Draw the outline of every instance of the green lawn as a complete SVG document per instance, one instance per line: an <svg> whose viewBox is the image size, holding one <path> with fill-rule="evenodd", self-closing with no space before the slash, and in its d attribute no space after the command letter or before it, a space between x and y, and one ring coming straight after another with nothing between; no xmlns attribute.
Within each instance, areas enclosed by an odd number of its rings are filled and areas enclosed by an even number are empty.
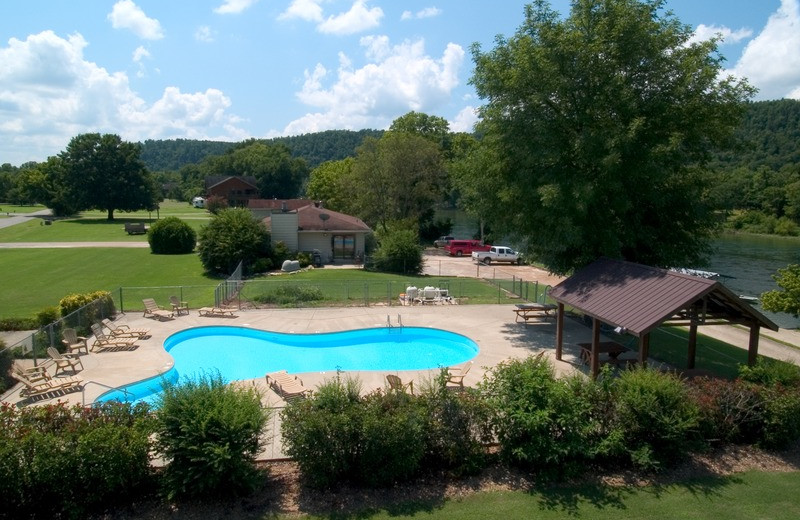
<svg viewBox="0 0 800 520"><path fill-rule="evenodd" d="M41 205L15 205L13 204L0 202L0 214L4 215L4 217L6 213L16 213L20 214L25 213L30 213L46 209L46 207Z"/></svg>
<svg viewBox="0 0 800 520"><path fill-rule="evenodd" d="M566 518L594 520L701 519L750 520L754 519L789 520L800 518L800 501L797 497L797 490L800 485L800 472L780 473L748 472L728 477L710 477L668 485L637 488L628 487L616 488L604 486L556 487L542 491L484 492L475 494L459 500L435 498L397 505L383 509L355 513L307 517L373 520L481 520L493 518L508 520L562 520Z"/></svg>
<svg viewBox="0 0 800 520"><path fill-rule="evenodd" d="M53 221L52 225L44 225L44 221L37 219L0 230L0 242L29 242L120 241L146 242L146 235L128 235L124 230L124 223L129 222L143 222L151 224L156 221L157 213L144 211L127 213L123 212L115 212L115 218L112 222L107 220L105 212L95 211L87 211L74 218ZM197 231L210 220L210 214L203 209L194 208L187 204L173 201L165 201L158 213L161 218L174 216L182 219Z"/></svg>

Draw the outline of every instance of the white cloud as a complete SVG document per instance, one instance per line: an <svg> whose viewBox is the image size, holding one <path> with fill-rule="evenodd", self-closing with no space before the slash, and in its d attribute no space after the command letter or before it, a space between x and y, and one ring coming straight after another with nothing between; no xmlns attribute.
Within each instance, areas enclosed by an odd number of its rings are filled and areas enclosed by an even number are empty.
<svg viewBox="0 0 800 520"><path fill-rule="evenodd" d="M476 123L477 123L479 119L477 109L472 106L467 106L460 111L453 120L449 122L451 131L456 132L472 132Z"/></svg>
<svg viewBox="0 0 800 520"><path fill-rule="evenodd" d="M747 78L751 84L759 88L758 99L773 99L797 95L800 90L800 7L797 0L782 0L781 5L776 12L771 15L766 25L759 34L748 43L741 57L731 71L726 71L737 76Z"/></svg>
<svg viewBox="0 0 800 520"><path fill-rule="evenodd" d="M216 14L238 14L255 4L259 0L223 0L223 4L213 10Z"/></svg>
<svg viewBox="0 0 800 520"><path fill-rule="evenodd" d="M157 40L163 38L164 34L159 21L152 18L148 18L142 10L131 0L119 0L113 7L111 12L107 16L115 29L128 29L142 39Z"/></svg>
<svg viewBox="0 0 800 520"><path fill-rule="evenodd" d="M208 89L204 92L183 93L176 87L167 87L158 101L150 103L139 97L130 87L128 76L123 72L110 72L94 63L84 60L83 51L88 42L79 34L74 34L65 39L49 30L28 36L26 40L10 39L8 45L0 49L0 103L0 142L5 142L4 155L0 161L16 164L31 160L40 161L63 150L73 136L88 132L118 133L123 139L134 141L150 138L187 138L240 140L247 136L239 127L240 119L228 112L232 102L220 90ZM146 49L136 50L133 59L144 59L148 54Z"/></svg>
<svg viewBox="0 0 800 520"><path fill-rule="evenodd" d="M750 28L741 28L735 31L725 26L706 25L700 24L695 30L693 36L689 39L688 44L709 40L715 37L721 38L721 45L737 43L752 36L753 32Z"/></svg>
<svg viewBox="0 0 800 520"><path fill-rule="evenodd" d="M381 8L377 7L371 8L367 7L367 0L356 0L349 11L335 16L331 16L317 26L318 31L327 34L343 35L352 34L365 31L379 26L380 21L384 14Z"/></svg>
<svg viewBox="0 0 800 520"><path fill-rule="evenodd" d="M314 22L321 22L323 19L323 11L320 4L323 0L293 0L285 11L278 16L279 20L298 18L302 20Z"/></svg>
<svg viewBox="0 0 800 520"><path fill-rule="evenodd" d="M441 14L442 10L438 8L434 7L427 7L413 14L411 11L404 11L401 16L401 21L409 20L414 18L419 19L435 17Z"/></svg>
<svg viewBox="0 0 800 520"><path fill-rule="evenodd" d="M291 122L284 130L284 134L295 134L340 128L346 129L361 128L385 128L397 117L411 110L429 112L449 101L451 93L458 85L458 72L464 60L465 52L459 45L449 43L439 60L425 54L424 41L420 40L390 46L387 36L371 36L360 39L364 54L369 62L358 69L354 69L350 58L340 53L339 66L334 76L321 64L317 64L313 71L307 71L303 88L295 94L301 102L318 110Z"/></svg>
<svg viewBox="0 0 800 520"><path fill-rule="evenodd" d="M195 39L198 41L208 43L214 42L215 38L215 34L209 26L203 25L197 28L194 34Z"/></svg>
<svg viewBox="0 0 800 520"><path fill-rule="evenodd" d="M151 57L150 53L147 49L140 45L134 52L132 58L134 62L140 62L144 58Z"/></svg>

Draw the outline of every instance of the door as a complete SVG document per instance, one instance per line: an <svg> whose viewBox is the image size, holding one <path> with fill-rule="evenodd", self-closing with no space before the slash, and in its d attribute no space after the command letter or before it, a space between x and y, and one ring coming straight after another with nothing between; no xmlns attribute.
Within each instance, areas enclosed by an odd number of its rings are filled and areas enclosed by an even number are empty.
<svg viewBox="0 0 800 520"><path fill-rule="evenodd" d="M332 240L333 259L352 259L355 255L355 235L333 235Z"/></svg>

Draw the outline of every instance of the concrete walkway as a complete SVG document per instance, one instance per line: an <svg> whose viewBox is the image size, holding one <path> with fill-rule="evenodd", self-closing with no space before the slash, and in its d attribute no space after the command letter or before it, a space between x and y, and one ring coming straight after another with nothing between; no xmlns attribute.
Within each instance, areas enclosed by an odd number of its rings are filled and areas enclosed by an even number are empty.
<svg viewBox="0 0 800 520"><path fill-rule="evenodd" d="M40 210L35 212L15 214L6 218L0 218L0 228L4 228L8 227L25 222L33 218L37 218L51 215L52 213L50 209L46 209L44 210Z"/></svg>

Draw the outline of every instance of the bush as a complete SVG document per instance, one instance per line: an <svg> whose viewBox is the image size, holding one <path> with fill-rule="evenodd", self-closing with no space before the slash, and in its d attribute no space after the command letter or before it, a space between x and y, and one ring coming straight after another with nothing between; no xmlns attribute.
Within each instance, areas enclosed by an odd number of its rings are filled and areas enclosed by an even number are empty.
<svg viewBox="0 0 800 520"><path fill-rule="evenodd" d="M763 392L764 412L764 424L761 438L759 444L766 448L775 449L786 448L800 438L800 387L785 387L781 385L771 387L765 388Z"/></svg>
<svg viewBox="0 0 800 520"><path fill-rule="evenodd" d="M386 486L396 482L406 480L413 476L418 470L425 451L424 421L421 408L417 404L417 399L410 395L400 392L391 392L385 393L378 391L365 396L359 407L361 418L357 481L372 486Z"/></svg>
<svg viewBox="0 0 800 520"><path fill-rule="evenodd" d="M10 373L14 360L10 349L6 348L4 341L0 340L0 394L4 393L9 388L17 382L11 377Z"/></svg>
<svg viewBox="0 0 800 520"><path fill-rule="evenodd" d="M614 398L617 403L620 423L623 429L631 462L640 467L655 468L669 461L673 461L688 453L699 438L699 412L697 406L689 397L687 388L677 376L650 369L639 368L632 370L624 371L616 381L614 392Z"/></svg>
<svg viewBox="0 0 800 520"><path fill-rule="evenodd" d="M30 407L20 409L4 404L0 408L0 491L3 497L3 514L13 517L50 517L60 515L69 518L84 518L91 510L115 505L140 494L151 486L153 477L149 457L152 426L147 406L107 403L94 408L72 407L60 404Z"/></svg>
<svg viewBox="0 0 800 520"><path fill-rule="evenodd" d="M357 467L358 448L361 426L361 416L359 412L361 382L349 378L343 381L338 375L336 379L324 382L317 390L311 398L291 401L282 412L281 432L287 454L296 461L306 482L311 486L317 488L326 488L342 480L352 478Z"/></svg>
<svg viewBox="0 0 800 520"><path fill-rule="evenodd" d="M211 213L215 215L228 208L228 204L226 199L222 197L216 195L212 195L206 199L205 206L207 210Z"/></svg>
<svg viewBox="0 0 800 520"><path fill-rule="evenodd" d="M151 226L147 235L152 254L186 254L190 253L194 250L196 243L196 234L193 228L187 223L176 217L167 217L167 218L159 220Z"/></svg>
<svg viewBox="0 0 800 520"><path fill-rule="evenodd" d="M742 380L731 381L711 378L696 378L689 383L689 393L699 410L699 430L705 440L738 443L753 443L759 440L763 426L765 414L763 398L757 386Z"/></svg>
<svg viewBox="0 0 800 520"><path fill-rule="evenodd" d="M800 367L791 363L771 359L763 357L759 357L755 365L751 366L744 365L740 365L739 370L739 376L742 380L761 385L770 387L778 385L789 386L800 386Z"/></svg>
<svg viewBox="0 0 800 520"><path fill-rule="evenodd" d="M271 256L270 243L270 235L263 223L254 218L249 210L242 208L235 208L222 210L212 218L209 224L201 229L198 251L202 263L207 272L218 274L228 275L235 270L240 261L243 261L245 274L251 273L253 264L260 258L267 258Z"/></svg>
<svg viewBox="0 0 800 520"><path fill-rule="evenodd" d="M20 318L4 318L0 319L0 331L13 331L30 330L38 328L38 321L34 318Z"/></svg>
<svg viewBox="0 0 800 520"><path fill-rule="evenodd" d="M262 430L268 420L268 412L261 407L261 398L255 390L247 390L226 385L220 376L205 374L194 380L188 379L176 385L166 385L159 398L156 414L158 439L157 446L168 463L163 475L166 494L170 499L178 497L193 497L197 498L229 496L250 492L256 484L258 473L253 462L260 448Z"/></svg>
<svg viewBox="0 0 800 520"><path fill-rule="evenodd" d="M286 306L291 306L314 301L322 300L324 296L321 289L315 286L301 285L280 285L271 292L266 294L255 296L252 300L265 304L270 304Z"/></svg>
<svg viewBox="0 0 800 520"><path fill-rule="evenodd" d="M419 245L416 231L400 229L390 231L380 236L378 249L374 252L372 268L378 271L385 272L407 274L420 274L423 268L422 249Z"/></svg>
<svg viewBox="0 0 800 520"><path fill-rule="evenodd" d="M59 319L60 315L60 311L59 307L50 306L44 308L37 313L36 319L38 328L44 327L50 324L55 322Z"/></svg>
<svg viewBox="0 0 800 520"><path fill-rule="evenodd" d="M447 388L447 369L442 369L434 381L428 385L423 385L421 396L421 405L425 415L425 444L426 450L425 465L432 468L447 468L455 475L475 474L486 466L486 453L485 444L492 440L489 420L490 410L486 402L476 390L467 387L461 392L454 392Z"/></svg>
<svg viewBox="0 0 800 520"><path fill-rule="evenodd" d="M91 293L77 294L71 294L66 296L59 301L59 305L60 313L68 327L73 327L79 330L79 333L84 333L88 331L90 325L103 319L114 315L116 311L114 302L110 292L106 291L96 291ZM82 312L76 313L80 308Z"/></svg>
<svg viewBox="0 0 800 520"><path fill-rule="evenodd" d="M556 380L553 368L547 359L540 355L522 360L513 360L502 363L490 369L480 388L494 412L492 427L500 443L501 455L509 463L529 469L539 470L541 476L565 475L577 471L586 461L586 432L590 425L585 419L590 416L588 402L576 398L567 382Z"/></svg>

